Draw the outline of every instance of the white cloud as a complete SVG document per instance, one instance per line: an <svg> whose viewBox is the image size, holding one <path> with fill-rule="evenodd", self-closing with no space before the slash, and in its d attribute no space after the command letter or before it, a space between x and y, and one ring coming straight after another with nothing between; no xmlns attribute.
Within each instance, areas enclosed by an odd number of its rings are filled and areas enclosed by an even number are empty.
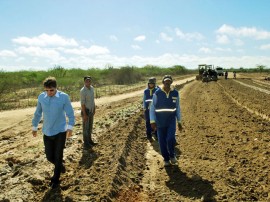
<svg viewBox="0 0 270 202"><path fill-rule="evenodd" d="M137 45L131 45L132 49L137 50L141 50L141 47Z"/></svg>
<svg viewBox="0 0 270 202"><path fill-rule="evenodd" d="M244 42L240 39L237 38L230 40L228 36L224 34L220 35L218 34L216 37L216 41L218 44L222 44L224 45L232 43L236 46L243 46L244 44Z"/></svg>
<svg viewBox="0 0 270 202"><path fill-rule="evenodd" d="M262 30L258 30L257 28L253 27L244 27L236 28L232 26L224 24L217 30L218 35L219 34L232 36L241 37L248 37L253 38L257 40L270 39L270 32Z"/></svg>
<svg viewBox="0 0 270 202"><path fill-rule="evenodd" d="M173 38L168 36L167 34L162 32L161 34L160 32L160 37L162 40L170 42L173 41Z"/></svg>
<svg viewBox="0 0 270 202"><path fill-rule="evenodd" d="M134 41L144 41L146 38L146 36L142 35L136 37L135 36Z"/></svg>
<svg viewBox="0 0 270 202"><path fill-rule="evenodd" d="M39 47L20 47L16 49L16 51L18 54L27 55L34 57L49 58L51 59L60 57L59 52L55 51L57 50L49 49L43 49Z"/></svg>
<svg viewBox="0 0 270 202"><path fill-rule="evenodd" d="M238 46L243 46L244 44L244 42L243 41L239 39L235 39L234 42L235 45Z"/></svg>
<svg viewBox="0 0 270 202"><path fill-rule="evenodd" d="M270 50L270 44L263 44L265 45L261 45L260 48L262 50Z"/></svg>
<svg viewBox="0 0 270 202"><path fill-rule="evenodd" d="M185 33L178 28L175 28L175 30L176 36L180 38L181 39L188 40L186 41L198 40L198 41L203 39L204 38L203 35L197 32L189 33Z"/></svg>
<svg viewBox="0 0 270 202"><path fill-rule="evenodd" d="M243 49L236 49L235 51L239 53L244 53L246 51Z"/></svg>
<svg viewBox="0 0 270 202"><path fill-rule="evenodd" d="M11 40L16 44L17 44L25 46L38 46L42 47L51 46L55 47L60 46L65 46L63 47L70 46L78 46L78 44L75 39L71 38L67 38L60 36L56 34L50 35L44 33L40 35L39 36L30 38L28 37L19 37Z"/></svg>
<svg viewBox="0 0 270 202"><path fill-rule="evenodd" d="M230 42L229 38L225 35L217 35L216 38L217 43L222 44L229 44Z"/></svg>
<svg viewBox="0 0 270 202"><path fill-rule="evenodd" d="M89 48L81 47L80 48L68 49L62 49L63 52L66 53L85 56L88 55L100 55L109 54L110 52L108 48L106 47L99 46L95 45L93 45Z"/></svg>
<svg viewBox="0 0 270 202"><path fill-rule="evenodd" d="M219 48L215 48L215 50L222 52L231 52L233 50L230 48L223 48L217 47Z"/></svg>
<svg viewBox="0 0 270 202"><path fill-rule="evenodd" d="M235 57L237 56L229 57L206 57L204 56L202 57L194 55L182 55L167 53L164 54L157 57L142 57L136 56L129 58L123 58L123 60L128 62L133 65L139 66L143 66L147 64L149 64L166 67L172 66L177 64L181 64L187 68L197 69L199 63L200 64L212 64L215 66L221 66L227 68L233 67L238 68L243 67L248 68L255 67L259 60L262 64L269 64L270 62L270 58L268 57L249 56ZM112 60L110 64L113 64ZM128 64L126 63L121 63L124 64Z"/></svg>
<svg viewBox="0 0 270 202"><path fill-rule="evenodd" d="M16 57L16 53L12 52L14 51L7 50L4 50L0 51L0 57Z"/></svg>
<svg viewBox="0 0 270 202"><path fill-rule="evenodd" d="M199 52L207 53L211 53L212 52L211 49L204 47L203 47L199 49Z"/></svg>
<svg viewBox="0 0 270 202"><path fill-rule="evenodd" d="M79 55L75 55L70 57L46 58L34 57L30 61L27 57L24 63L15 63L15 61L10 59L10 63L0 59L2 65L1 66L10 71L16 71L24 69L41 69L46 70L56 65L60 65L66 68L76 67L85 68L93 67L102 68L109 64L112 66L117 67L127 65L135 66L140 67L144 66L148 64L155 65L163 67L167 67L175 65L182 65L190 69L197 69L198 65L202 63L208 64L212 64L216 66L221 66L227 68L233 67L237 68L242 67L247 68L256 67L259 60L261 64L270 64L270 57L250 56L232 57L220 56L214 57L206 56L188 55L184 54L182 55L169 53L165 53L156 57L133 56L131 57L120 57L107 54L105 55L94 55L90 57L86 55L84 56Z"/></svg>
<svg viewBox="0 0 270 202"><path fill-rule="evenodd" d="M84 44L80 40L81 46L73 39L75 43L71 40L58 35L49 35L43 34L36 37L18 37L13 40L16 48L13 51L5 50L0 51L0 61L2 66L13 66L17 65L22 67L23 65L28 68L35 67L42 67L46 69L58 64L66 68L73 67L88 68L92 66L100 68L105 67L106 63L115 66L132 65L140 67L149 64L167 67L170 66L180 64L185 66L188 68L197 68L198 64L203 63L227 67L235 66L236 67L255 67L259 60L263 64L270 64L270 57L265 57L245 56L231 57L225 56L239 51L246 52L238 49L240 47L234 47L228 48L229 46L225 48L214 47L213 40L209 43L197 42L195 47L201 47L200 49L194 48L194 52L206 53L202 56L173 54L174 50L171 50L172 53L165 53L155 57L143 57L143 51L137 51L142 55L129 57L111 55L110 50L106 46L90 45L95 43L85 41L88 45ZM217 34L216 39L218 43L223 44L231 43L238 46L243 45L242 36L256 36L252 35L237 34L238 29L231 27L223 27ZM204 37L198 33L185 33L177 28L169 31L162 32L156 41L152 40L156 47L159 47L162 40L171 42L175 39L172 36L185 40L199 40ZM145 35L140 35L135 37L131 48L135 50L140 50L145 49L135 43L146 40ZM259 47L262 50L270 50L270 44L266 44ZM109 36L112 41L117 41L118 39L115 35ZM210 54L217 56L220 53L220 57L210 57ZM156 55L155 51L152 55ZM18 46L23 44L25 46Z"/></svg>
<svg viewBox="0 0 270 202"><path fill-rule="evenodd" d="M111 41L118 41L118 38L114 35L110 35L110 37L109 37Z"/></svg>
<svg viewBox="0 0 270 202"><path fill-rule="evenodd" d="M20 57L15 60L15 61L19 63L20 62L24 62L26 59L24 57Z"/></svg>

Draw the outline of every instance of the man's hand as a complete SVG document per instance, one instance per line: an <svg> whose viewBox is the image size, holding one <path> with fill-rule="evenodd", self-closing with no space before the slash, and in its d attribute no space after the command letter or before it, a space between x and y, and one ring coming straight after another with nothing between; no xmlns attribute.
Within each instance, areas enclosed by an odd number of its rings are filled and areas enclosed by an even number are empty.
<svg viewBox="0 0 270 202"><path fill-rule="evenodd" d="M69 138L72 136L72 130L68 129L66 132L66 137Z"/></svg>
<svg viewBox="0 0 270 202"><path fill-rule="evenodd" d="M153 131L156 131L156 123L151 123L151 127Z"/></svg>
<svg viewBox="0 0 270 202"><path fill-rule="evenodd" d="M182 124L180 123L178 123L178 127L179 131L182 131L183 129Z"/></svg>
<svg viewBox="0 0 270 202"><path fill-rule="evenodd" d="M36 137L37 135L37 131L32 131L33 137Z"/></svg>

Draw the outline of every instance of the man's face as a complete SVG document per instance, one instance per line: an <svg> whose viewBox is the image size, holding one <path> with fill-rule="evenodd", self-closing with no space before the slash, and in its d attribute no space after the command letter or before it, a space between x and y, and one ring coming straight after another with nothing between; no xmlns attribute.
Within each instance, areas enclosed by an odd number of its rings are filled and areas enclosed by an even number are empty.
<svg viewBox="0 0 270 202"><path fill-rule="evenodd" d="M56 93L56 88L51 88L45 87L45 90L48 96L51 97L55 95Z"/></svg>
<svg viewBox="0 0 270 202"><path fill-rule="evenodd" d="M84 82L86 87L90 87L91 83L91 80L90 79L86 79L85 82Z"/></svg>
<svg viewBox="0 0 270 202"><path fill-rule="evenodd" d="M171 80L165 80L163 84L164 84L165 87L170 87L171 83L172 83Z"/></svg>
<svg viewBox="0 0 270 202"><path fill-rule="evenodd" d="M155 84L149 83L148 86L149 84L149 88L154 88Z"/></svg>

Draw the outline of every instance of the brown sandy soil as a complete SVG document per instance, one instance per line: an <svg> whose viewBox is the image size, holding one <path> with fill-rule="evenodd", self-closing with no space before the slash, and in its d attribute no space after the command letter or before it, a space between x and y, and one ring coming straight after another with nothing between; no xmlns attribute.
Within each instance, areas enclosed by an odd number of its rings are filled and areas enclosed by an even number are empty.
<svg viewBox="0 0 270 202"><path fill-rule="evenodd" d="M124 201L167 202L186 201L270 201L269 147L270 141L270 123L269 119L270 109L269 101L270 95L250 87L241 84L236 81L247 82L239 76L239 78L225 80L221 77L217 82L203 83L199 81L194 81L180 86L182 111L184 131L177 131L177 142L176 149L178 161L178 165L164 168L157 141L151 143L146 140L145 127L141 105L142 92L135 95L126 97L107 99L99 103L95 119L93 136L98 143L91 151L82 151L82 145L81 122L78 107L75 107L77 121L72 138L67 140L64 156L67 172L61 175L61 185L58 189L50 190L48 184L52 168L45 158L41 135L37 138L33 138L31 134L31 114L23 116L18 122L5 125L0 134L0 201ZM248 85L256 85L249 81Z"/></svg>

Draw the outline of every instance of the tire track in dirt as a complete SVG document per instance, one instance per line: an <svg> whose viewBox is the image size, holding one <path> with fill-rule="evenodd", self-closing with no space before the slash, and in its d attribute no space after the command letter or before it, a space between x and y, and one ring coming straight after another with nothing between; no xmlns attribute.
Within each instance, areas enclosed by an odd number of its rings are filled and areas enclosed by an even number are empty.
<svg viewBox="0 0 270 202"><path fill-rule="evenodd" d="M268 134L270 127L269 121L265 121L261 117L255 116L246 110L239 106L228 97L224 90L218 83L224 81L219 81L216 83L209 83L207 86L200 82L195 82L187 86L182 97L182 110L184 115L183 122L185 132L180 134L179 142L181 146L176 146L181 149L180 162L180 167L182 172L194 179L194 178L207 180L210 186L208 190L203 191L200 187L194 190L194 186L190 188L188 196L180 200L187 201L194 201L205 200L204 196L208 196L211 200L222 201L268 201L269 178L268 169L269 163L265 164L268 157L267 148L270 140ZM225 86L227 91L229 86ZM247 90L243 87L242 90ZM186 184L182 183L182 186Z"/></svg>
<svg viewBox="0 0 270 202"><path fill-rule="evenodd" d="M80 181L80 182L75 185L74 190L69 191L67 195L72 195L73 200L81 200L81 195L88 196L86 201L97 200L111 201L116 196L122 192L119 189L119 187L123 187L123 183L132 184L129 180L133 178L127 175L127 163L129 155L133 156L129 159L135 163L133 158L135 156L129 153L133 150L134 142L140 133L136 132L140 130L139 125L141 121L141 117L139 112L135 113L134 111L133 117L127 120L120 120L114 128L110 129L107 133L103 133L100 137L98 146L94 148L93 152L97 155L97 159L95 159L92 165L87 166L87 162L82 161L87 160L82 158L81 163L86 163L86 167L88 172L82 168L76 174L77 178L79 176ZM94 177L94 181L89 183L89 178ZM141 161L138 165L143 165L145 161ZM83 175L87 174L87 178L81 177L80 176L85 176ZM134 173L135 177L138 176ZM144 153L144 151L140 151L140 152Z"/></svg>
<svg viewBox="0 0 270 202"><path fill-rule="evenodd" d="M262 118L268 121L270 121L270 114L265 114L256 109L252 108L244 104L242 103L244 102L239 101L239 97L235 96L234 96L227 90L226 89L222 84L218 83L223 89L227 96L231 98L237 105L245 109L251 113L261 117ZM242 85L253 89L257 91L264 92L262 93L270 94L270 91L263 89L250 85L244 83L239 81L234 81Z"/></svg>
<svg viewBox="0 0 270 202"><path fill-rule="evenodd" d="M233 80L236 82L240 83L240 84L248 87L261 92L268 94L270 94L270 91L265 89L260 88L255 86L244 83L238 80Z"/></svg>
<svg viewBox="0 0 270 202"><path fill-rule="evenodd" d="M270 83L267 83L267 82L255 79L253 79L253 82L258 85L267 89L270 89Z"/></svg>
<svg viewBox="0 0 270 202"><path fill-rule="evenodd" d="M47 186L52 168L46 160L44 155L42 138L32 138L31 131L23 133L24 128L29 128L29 123L31 119L29 117L28 124L24 125L24 124L16 129L21 137L21 141L8 142L11 138L7 142L7 146L10 146L9 152L1 154L1 157L6 156L3 160L0 173L2 190L0 196L0 200L6 197L15 200L26 199L29 201L33 201L43 194L46 189L47 191ZM67 165L72 165L80 158L81 152L82 139L80 135L82 130L81 127L79 113L77 113L76 118L78 123L75 127L73 138L67 140L67 147L65 152L66 156ZM97 109L98 114L97 120L102 122L101 126L107 125L102 118L102 116L113 109L104 107ZM115 110L132 104L130 100L125 100L120 104L111 104ZM106 127L102 128L97 125L97 132L100 130L106 131ZM11 129L4 132L8 135L13 131ZM21 190L22 186L19 181L23 182L25 187ZM4 196L2 191L7 190ZM77 149L79 154L74 153ZM26 193L22 195L22 190ZM16 133L13 137L16 139ZM13 181L16 180L16 183L11 182ZM114 123L117 124L117 119ZM119 116L118 119L123 118ZM11 190L13 186L13 191ZM40 199L41 202L42 197Z"/></svg>

